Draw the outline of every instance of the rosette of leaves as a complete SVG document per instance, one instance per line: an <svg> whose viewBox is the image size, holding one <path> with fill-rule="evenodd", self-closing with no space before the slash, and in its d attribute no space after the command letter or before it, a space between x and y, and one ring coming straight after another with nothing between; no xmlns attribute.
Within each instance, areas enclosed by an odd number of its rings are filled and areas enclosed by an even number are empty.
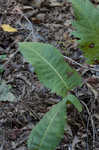
<svg viewBox="0 0 99 150"><path fill-rule="evenodd" d="M75 20L72 21L72 24L75 29L75 31L71 33L73 35L78 38L79 38L78 42L79 46L84 53L84 55L87 59L86 60L87 63L91 64L95 62L95 60L99 61L99 8L92 4L90 0L70 0L72 3L73 11L74 9Z"/></svg>
<svg viewBox="0 0 99 150"><path fill-rule="evenodd" d="M81 86L81 80L80 75L67 64L64 60L64 58L57 48L53 47L52 45L35 42L22 42L24 43L19 43L19 49L27 60L27 61L31 63L35 69L36 75L37 73L38 78L45 87L52 89L50 90L58 95L59 95L64 99L58 103L59 104L54 105L50 111L45 114L45 115L37 125L33 129L29 137L28 142L28 149L31 150L55 150L56 147L59 143L64 133L64 127L66 123L66 117L67 119L66 110L66 105L68 101L73 104L78 109L79 113L82 109L81 105L79 101L74 95L70 94L69 95L69 91L77 86Z"/></svg>

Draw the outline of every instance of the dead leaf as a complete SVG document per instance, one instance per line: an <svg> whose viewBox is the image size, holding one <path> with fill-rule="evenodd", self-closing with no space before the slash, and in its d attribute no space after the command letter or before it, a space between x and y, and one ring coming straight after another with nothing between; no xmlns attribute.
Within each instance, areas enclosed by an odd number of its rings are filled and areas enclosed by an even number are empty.
<svg viewBox="0 0 99 150"><path fill-rule="evenodd" d="M4 31L9 32L16 32L18 31L14 28L7 24L2 24L1 26Z"/></svg>

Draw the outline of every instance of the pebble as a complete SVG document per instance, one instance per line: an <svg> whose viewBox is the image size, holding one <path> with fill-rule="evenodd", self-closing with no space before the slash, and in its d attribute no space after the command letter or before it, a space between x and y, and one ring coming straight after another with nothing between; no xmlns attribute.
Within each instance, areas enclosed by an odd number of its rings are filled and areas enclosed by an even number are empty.
<svg viewBox="0 0 99 150"><path fill-rule="evenodd" d="M45 14L43 13L41 13L37 15L36 18L40 20L44 21L45 17Z"/></svg>

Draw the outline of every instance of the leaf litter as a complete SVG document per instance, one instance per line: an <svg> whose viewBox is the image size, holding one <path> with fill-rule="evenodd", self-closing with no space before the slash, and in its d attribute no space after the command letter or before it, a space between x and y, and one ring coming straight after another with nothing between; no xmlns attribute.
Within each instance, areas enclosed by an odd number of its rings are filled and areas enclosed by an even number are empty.
<svg viewBox="0 0 99 150"><path fill-rule="evenodd" d="M44 1L39 1L40 3L34 5L32 1L28 2L28 0L23 1L17 0L12 0L8 3L4 3L4 1L0 1L0 20L1 24L8 24L14 27L18 31L14 33L5 33L0 27L0 54L6 54L8 59L4 63L4 70L0 74L0 79L4 79L8 85L9 83L12 87L11 91L17 99L17 102L0 102L0 140L0 148L3 149L27 150L27 144L26 146L28 136L32 128L54 104L61 100L61 98L55 94L50 93L50 90L43 87L39 82L34 72L36 68L34 68L24 60L21 54L17 48L17 43L21 41L40 41L52 44L60 49L64 55L68 56L73 59L79 63L84 61L82 54L75 43L75 38L73 42L69 35L72 30L71 24L71 20L73 17L73 12L71 6L71 4L64 0L59 2L60 1L54 0L53 1L47 0L44 4ZM77 69L81 74L84 80L82 88L77 88L72 92L79 98L83 105L83 112L80 114L75 110L73 106L68 105L68 128L64 134L64 137L59 145L56 150L62 150L75 149L79 150L88 149L93 150L95 146L97 150L98 150L99 146L99 113L98 109L99 103L98 99L99 95L96 98L94 91L99 94L99 84L98 73L92 71L87 69L81 68L78 66L69 62L71 66Z"/></svg>

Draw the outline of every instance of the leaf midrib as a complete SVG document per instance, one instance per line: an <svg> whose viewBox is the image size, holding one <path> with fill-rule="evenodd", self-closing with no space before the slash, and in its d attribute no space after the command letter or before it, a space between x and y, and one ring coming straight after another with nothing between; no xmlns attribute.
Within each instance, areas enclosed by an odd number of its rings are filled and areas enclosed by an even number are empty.
<svg viewBox="0 0 99 150"><path fill-rule="evenodd" d="M52 71L53 69L57 76L58 76L65 86L67 90L69 90L68 86L62 77L58 72L46 59L40 55L39 54L37 51L37 49L35 49L35 52L33 49L34 53L36 53L45 63L46 61L46 65L47 63L52 69Z"/></svg>
<svg viewBox="0 0 99 150"><path fill-rule="evenodd" d="M50 126L56 116L58 112L57 110L54 116L53 116L46 130L40 143L39 148L41 147L44 139ZM61 112L63 110L62 108Z"/></svg>

